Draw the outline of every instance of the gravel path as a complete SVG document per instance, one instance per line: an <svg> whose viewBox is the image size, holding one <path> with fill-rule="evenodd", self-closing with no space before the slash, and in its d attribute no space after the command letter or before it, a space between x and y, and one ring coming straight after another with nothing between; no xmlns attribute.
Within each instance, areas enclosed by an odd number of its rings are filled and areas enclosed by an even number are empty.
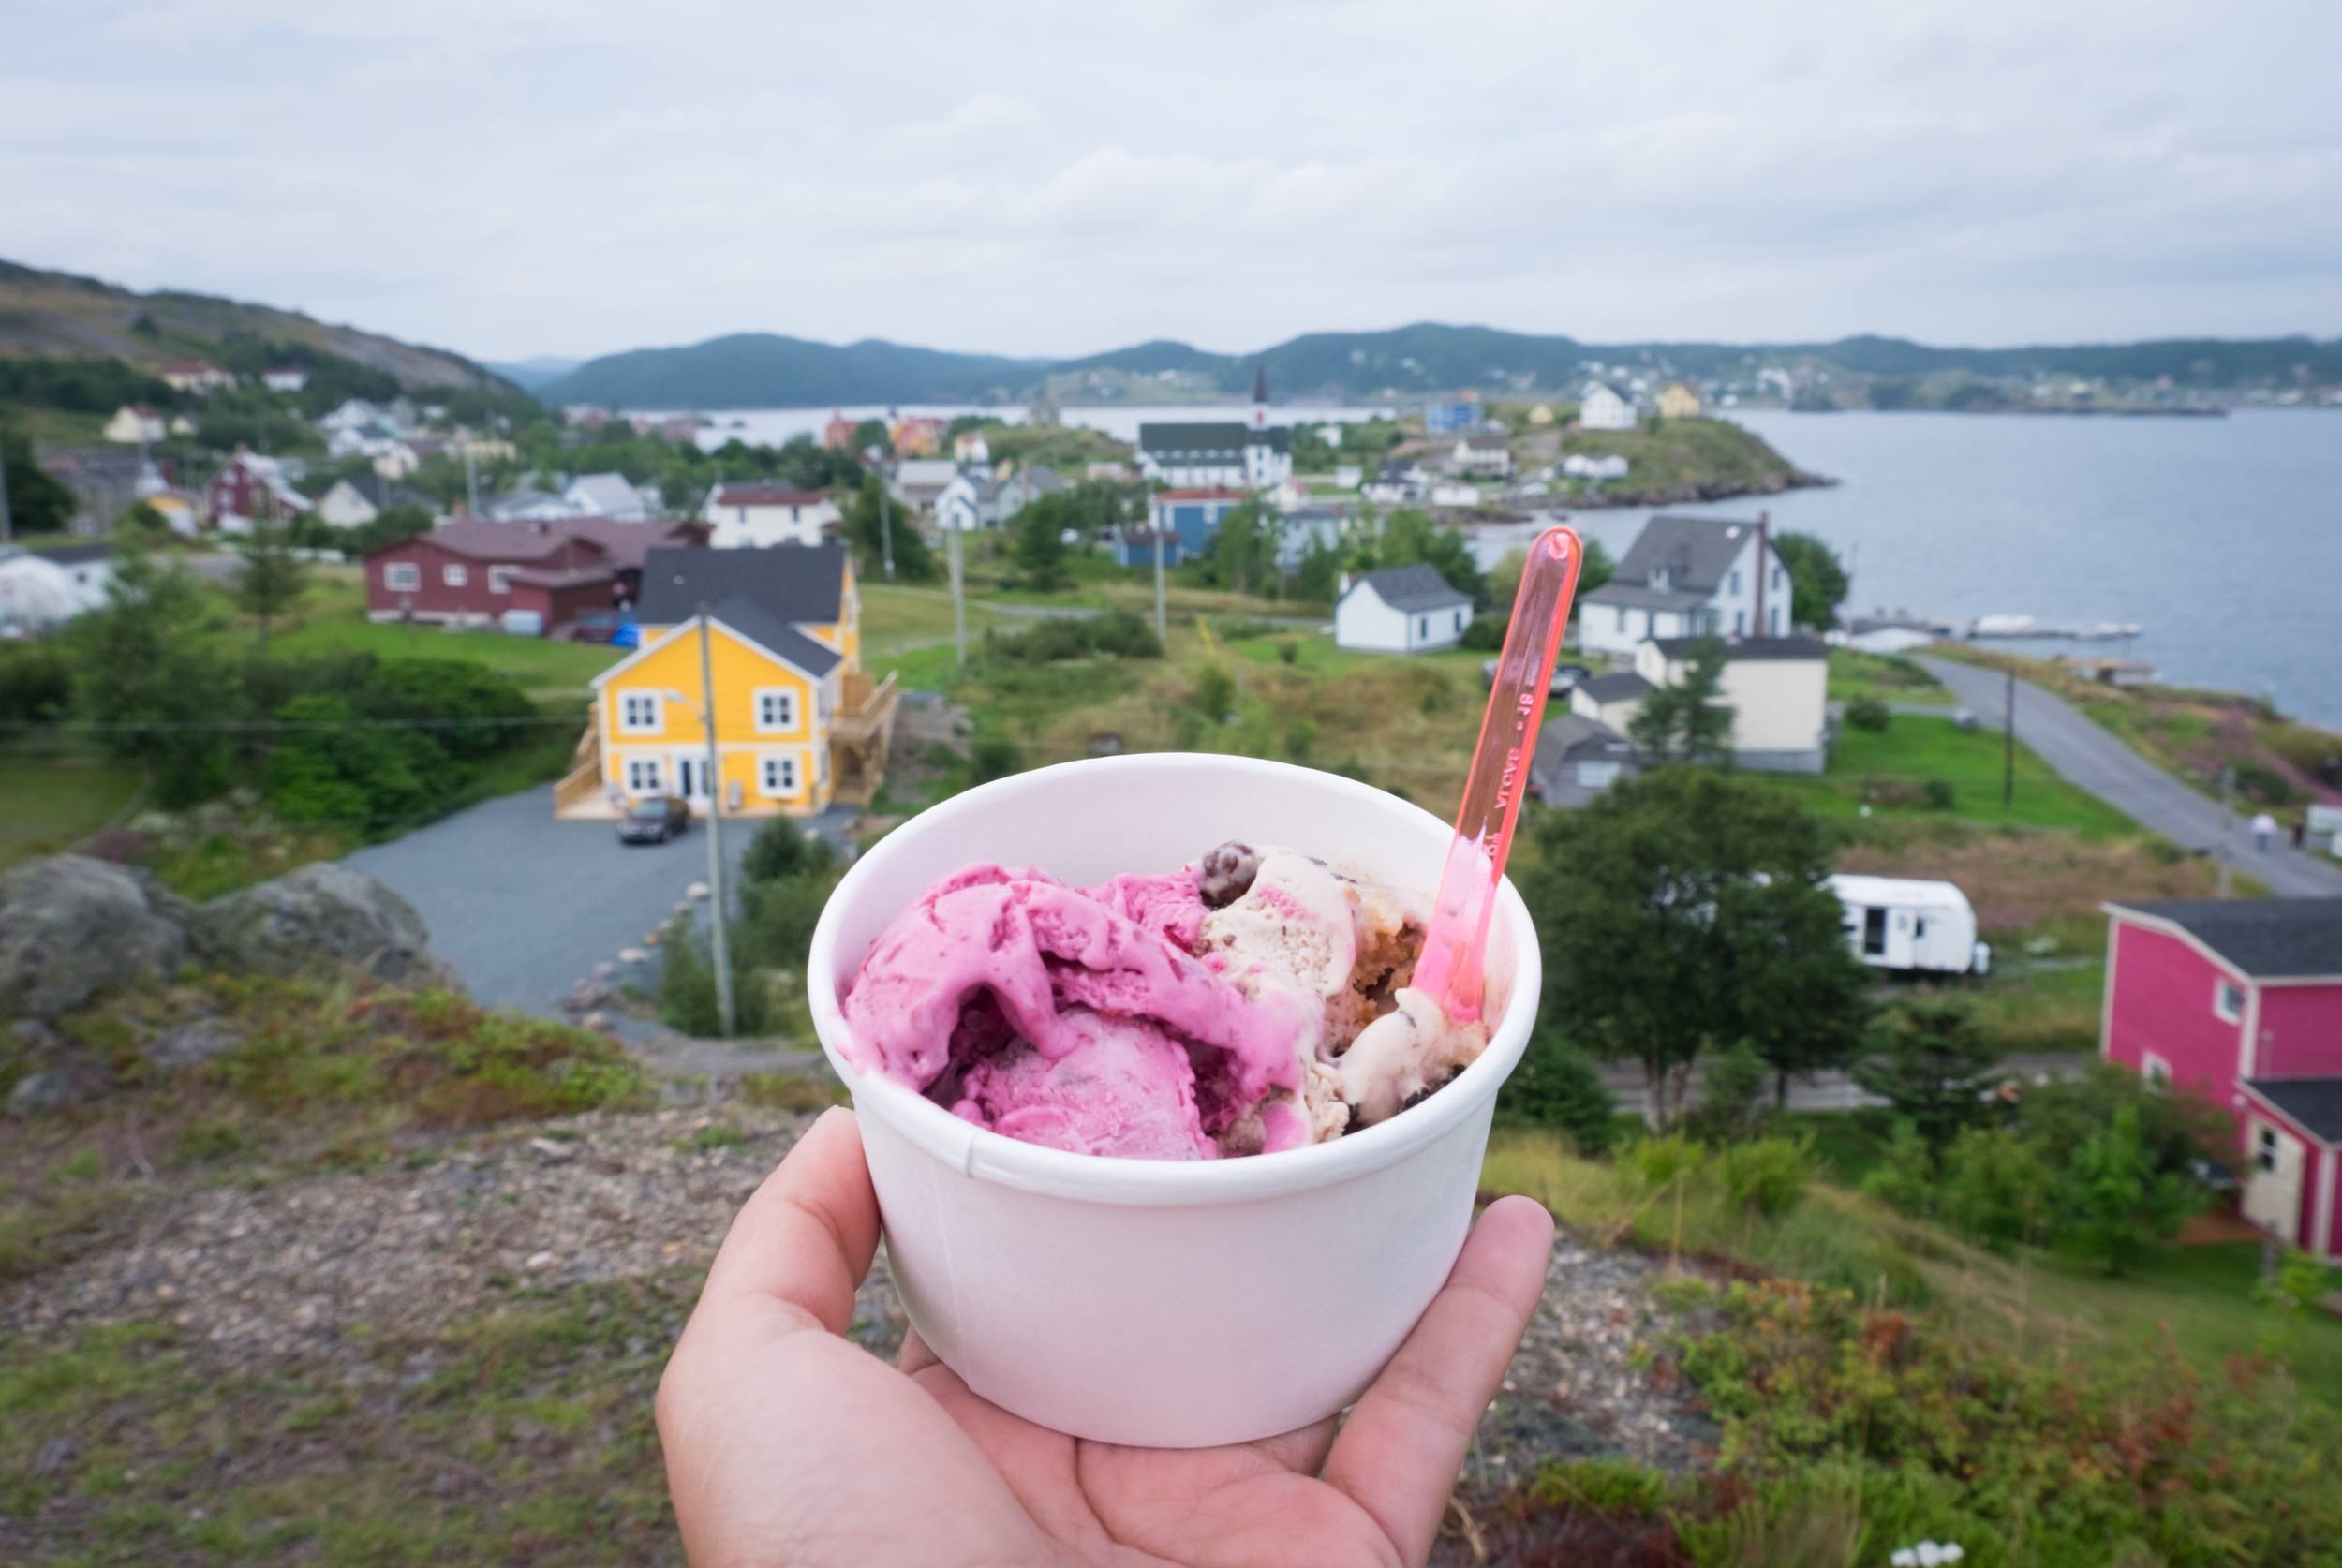
<svg viewBox="0 0 2342 1568"><path fill-rule="evenodd" d="M2229 812L2150 762L2067 703L2038 686L2021 679L2016 682L2015 735L2063 777L2186 848L2217 855L2225 840L2238 866L2262 881L2278 896L2342 896L2342 863L2295 851L2281 839L2264 853L2252 847L2246 815ZM1915 656L1920 665L1955 693L1987 728L2002 726L2007 709L2008 677L2002 673L1933 656Z"/></svg>
<svg viewBox="0 0 2342 1568"><path fill-rule="evenodd" d="M508 1130L445 1147L437 1160L351 1174L291 1177L253 1186L209 1185L157 1198L109 1242L57 1269L0 1288L0 1339L55 1345L94 1325L124 1321L170 1324L197 1352L230 1367L338 1368L363 1362L380 1335L425 1337L474 1317L512 1292L699 1273L712 1257L735 1210L808 1124L800 1116L734 1105L582 1117ZM1463 1479L1467 1493L1497 1489L1545 1457L1619 1454L1678 1470L1710 1457L1715 1432L1680 1390L1638 1351L1668 1327L1648 1287L1659 1265L1633 1253L1598 1251L1564 1235L1556 1250L1545 1301L1486 1418ZM858 1294L854 1338L877 1354L891 1354L905 1326L882 1255Z"/></svg>

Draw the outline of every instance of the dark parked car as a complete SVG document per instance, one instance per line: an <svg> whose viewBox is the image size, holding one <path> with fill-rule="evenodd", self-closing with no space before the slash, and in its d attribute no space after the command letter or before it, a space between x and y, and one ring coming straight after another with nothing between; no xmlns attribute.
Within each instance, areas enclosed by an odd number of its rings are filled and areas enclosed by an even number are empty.
<svg viewBox="0 0 2342 1568"><path fill-rule="evenodd" d="M1549 686L1549 696L1563 696L1569 692L1574 686L1589 678L1592 673L1586 665L1574 662L1556 663ZM1484 660L1483 671L1484 687L1492 687L1497 671L1498 659Z"/></svg>
<svg viewBox="0 0 2342 1568"><path fill-rule="evenodd" d="M655 796L633 802L620 820L617 836L624 844L663 843L685 833L689 829L690 815L687 802L675 797Z"/></svg>

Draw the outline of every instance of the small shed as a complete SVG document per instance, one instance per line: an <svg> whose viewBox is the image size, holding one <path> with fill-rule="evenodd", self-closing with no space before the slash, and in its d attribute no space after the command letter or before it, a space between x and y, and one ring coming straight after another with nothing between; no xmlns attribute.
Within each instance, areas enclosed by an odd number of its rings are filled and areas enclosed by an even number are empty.
<svg viewBox="0 0 2342 1568"><path fill-rule="evenodd" d="M1338 647L1356 650L1409 653L1453 647L1460 642L1473 616L1471 598L1451 586L1431 565L1419 563L1358 574L1346 584L1335 606L1335 635Z"/></svg>
<svg viewBox="0 0 2342 1568"><path fill-rule="evenodd" d="M1848 940L1858 957L1873 967L1900 971L1961 974L1987 972L1990 961L1990 946L1978 940L1975 914L1963 891L1948 881L1834 873L1825 880L1844 906Z"/></svg>

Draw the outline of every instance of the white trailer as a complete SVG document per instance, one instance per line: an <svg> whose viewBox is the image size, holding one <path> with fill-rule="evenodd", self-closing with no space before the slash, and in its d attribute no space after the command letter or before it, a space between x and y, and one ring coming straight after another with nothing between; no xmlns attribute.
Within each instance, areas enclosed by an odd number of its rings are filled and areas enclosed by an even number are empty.
<svg viewBox="0 0 2342 1568"><path fill-rule="evenodd" d="M1978 940L1975 913L1961 889L1947 881L1837 874L1825 880L1844 907L1849 944L1862 962L1885 969L1941 973L1984 973L1989 969L1990 946Z"/></svg>

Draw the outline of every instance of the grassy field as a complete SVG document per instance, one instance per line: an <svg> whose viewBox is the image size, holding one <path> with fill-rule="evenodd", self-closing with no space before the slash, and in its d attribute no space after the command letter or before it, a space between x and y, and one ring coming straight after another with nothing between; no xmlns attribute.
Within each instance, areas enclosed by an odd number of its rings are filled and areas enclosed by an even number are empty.
<svg viewBox="0 0 2342 1568"><path fill-rule="evenodd" d="M7 806L0 810L0 871L23 860L63 851L112 821L137 798L142 784L137 771L124 767L0 760L0 799Z"/></svg>
<svg viewBox="0 0 2342 1568"><path fill-rule="evenodd" d="M2095 954L2103 951L2104 923L2099 901L2210 897L2216 890L2217 868L2208 857L2187 854L2150 836L2088 836L2065 830L1975 824L1947 814L1890 814L1867 820L1842 817L1834 823L1839 839L1838 870L1952 880L1968 895L1982 933L1997 944L2011 944L2027 937L2050 936L2059 953ZM2239 896L2253 896L2257 889L2240 885Z"/></svg>
<svg viewBox="0 0 2342 1568"><path fill-rule="evenodd" d="M1868 804L1874 817L1944 816L1984 824L2070 829L2087 837L2111 837L2137 831L2127 817L2061 778L2023 746L2016 749L2012 803L2002 805L2003 741L1998 734L1962 730L1949 720L1898 714L1883 732L1843 727L1822 777L1784 776L1784 781L1806 793L1811 807L1827 816L1857 815ZM1952 791L1949 806L1933 806L1925 792L1931 781L1939 781Z"/></svg>
<svg viewBox="0 0 2342 1568"><path fill-rule="evenodd" d="M1835 647L1829 652L1828 698L1833 702L1849 702L1866 698L1888 703L1914 703L1950 707L1955 700L1950 690L1926 674L1925 670L1905 658L1881 656Z"/></svg>

